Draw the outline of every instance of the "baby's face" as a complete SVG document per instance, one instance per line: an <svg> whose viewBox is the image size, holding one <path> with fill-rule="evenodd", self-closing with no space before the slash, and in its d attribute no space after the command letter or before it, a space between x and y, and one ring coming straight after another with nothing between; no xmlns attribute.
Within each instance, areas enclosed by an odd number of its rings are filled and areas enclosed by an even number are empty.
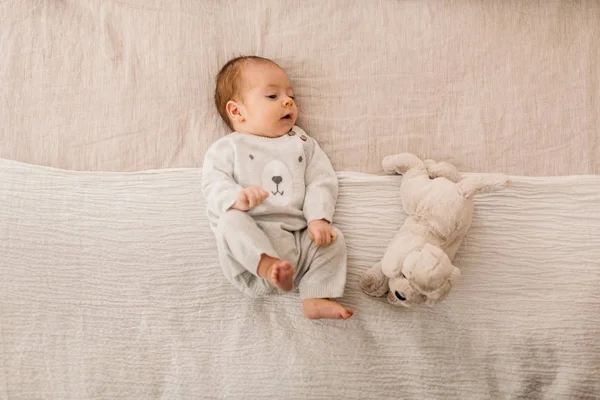
<svg viewBox="0 0 600 400"><path fill-rule="evenodd" d="M242 73L242 96L241 101L235 103L239 111L239 115L234 115L232 119L236 130L256 135L271 137L279 137L290 131L297 120L298 112L294 99L293 91L287 74L279 67L271 63L259 62L251 62L244 66Z"/></svg>

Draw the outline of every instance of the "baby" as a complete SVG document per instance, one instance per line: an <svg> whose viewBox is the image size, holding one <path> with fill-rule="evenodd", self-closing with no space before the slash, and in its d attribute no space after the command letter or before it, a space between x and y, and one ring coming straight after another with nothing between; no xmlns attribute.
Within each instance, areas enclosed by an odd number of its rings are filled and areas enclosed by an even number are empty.
<svg viewBox="0 0 600 400"><path fill-rule="evenodd" d="M317 143L295 124L298 112L289 78L277 64L267 59L251 56L234 58L224 65L217 76L215 101L219 114L233 132L213 143L206 153L203 168L203 192L207 202L207 209L211 227L216 236L221 267L227 279L242 292L253 297L270 294L278 290L286 292L298 287L305 316L310 319L328 318L335 319L348 319L354 312L331 299L342 297L346 281L346 246L341 232L331 225L338 193L337 177L329 160Z"/></svg>

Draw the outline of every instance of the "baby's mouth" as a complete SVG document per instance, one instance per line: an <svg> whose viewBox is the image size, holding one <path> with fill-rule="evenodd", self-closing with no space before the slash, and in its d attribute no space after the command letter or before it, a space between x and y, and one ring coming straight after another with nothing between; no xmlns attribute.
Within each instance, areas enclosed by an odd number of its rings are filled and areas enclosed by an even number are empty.
<svg viewBox="0 0 600 400"><path fill-rule="evenodd" d="M292 114L290 113L287 114L281 118L282 120L286 119L290 119L292 118Z"/></svg>

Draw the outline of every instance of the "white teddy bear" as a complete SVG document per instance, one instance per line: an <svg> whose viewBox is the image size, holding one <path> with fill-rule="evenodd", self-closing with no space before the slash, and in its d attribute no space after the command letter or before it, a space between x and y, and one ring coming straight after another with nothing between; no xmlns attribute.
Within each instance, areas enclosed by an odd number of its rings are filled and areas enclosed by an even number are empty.
<svg viewBox="0 0 600 400"><path fill-rule="evenodd" d="M375 264L361 276L359 284L362 291L371 296L379 297L388 293L387 299L392 305L408 307L419 304L432 305L446 298L460 274L460 270L451 263L471 225L474 205L472 199L475 195L497 191L509 185L508 176L500 174L485 174L462 177L453 165L444 162L436 163L432 160L423 161L413 154L403 153L384 158L382 165L386 173L403 175L400 192L404 210L409 215L398 233L388 246L381 261Z"/></svg>

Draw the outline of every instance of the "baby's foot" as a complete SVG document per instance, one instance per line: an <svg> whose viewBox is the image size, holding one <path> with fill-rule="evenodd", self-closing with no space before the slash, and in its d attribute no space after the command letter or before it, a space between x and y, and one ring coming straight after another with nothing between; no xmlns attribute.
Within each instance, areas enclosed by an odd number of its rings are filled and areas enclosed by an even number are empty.
<svg viewBox="0 0 600 400"><path fill-rule="evenodd" d="M293 285L294 269L290 263L286 261L281 261L275 263L271 265L267 274L266 279L274 286L283 291L289 291L293 289Z"/></svg>
<svg viewBox="0 0 600 400"><path fill-rule="evenodd" d="M303 312L307 319L319 319L323 318L328 319L348 319L353 315L353 311L332 300L321 298L314 298L310 299L303 300Z"/></svg>

